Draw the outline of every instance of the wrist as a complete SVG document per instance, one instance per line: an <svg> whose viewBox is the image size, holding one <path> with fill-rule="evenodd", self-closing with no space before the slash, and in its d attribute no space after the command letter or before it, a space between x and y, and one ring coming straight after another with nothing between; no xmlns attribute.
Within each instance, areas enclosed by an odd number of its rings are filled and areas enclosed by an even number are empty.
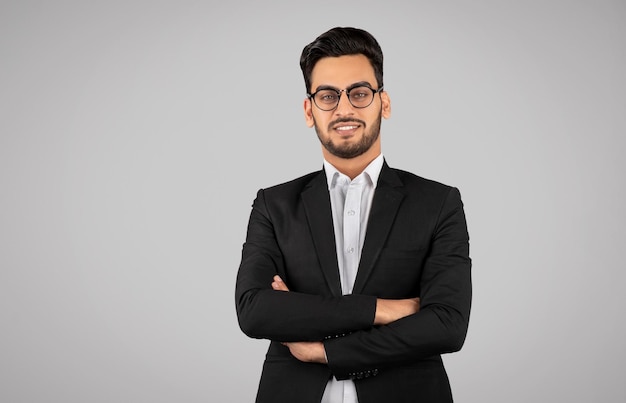
<svg viewBox="0 0 626 403"><path fill-rule="evenodd" d="M328 358L326 352L325 347L322 341L321 343L320 341L322 353L322 359L321 363L326 364L328 363Z"/></svg>
<svg viewBox="0 0 626 403"><path fill-rule="evenodd" d="M374 318L374 325L383 325L389 322L387 301L383 299L378 298L376 301L376 306Z"/></svg>

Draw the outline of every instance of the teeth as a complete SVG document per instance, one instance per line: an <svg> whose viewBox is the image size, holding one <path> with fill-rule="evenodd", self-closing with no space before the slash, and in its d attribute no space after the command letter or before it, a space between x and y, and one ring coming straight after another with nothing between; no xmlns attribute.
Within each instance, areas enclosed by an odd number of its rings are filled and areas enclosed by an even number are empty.
<svg viewBox="0 0 626 403"><path fill-rule="evenodd" d="M343 127L339 127L335 130L341 131L346 130L352 130L357 128L357 126L341 126Z"/></svg>

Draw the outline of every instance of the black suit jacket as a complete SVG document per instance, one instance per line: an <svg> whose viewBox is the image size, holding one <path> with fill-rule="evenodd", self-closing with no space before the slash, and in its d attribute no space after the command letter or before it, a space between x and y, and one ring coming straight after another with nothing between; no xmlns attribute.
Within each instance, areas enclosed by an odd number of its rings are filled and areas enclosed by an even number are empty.
<svg viewBox="0 0 626 403"><path fill-rule="evenodd" d="M431 402L452 402L449 383L440 354L459 350L464 342L469 320L471 295L469 240L463 206L458 189L388 167L386 163L382 167L373 201L358 272L351 295L342 296L337 259L329 193L324 170L315 172L287 183L259 191L253 205L236 282L236 306L240 327L247 336L271 340L263 368L257 398L260 403L319 403L329 377L334 376L338 379L354 379L360 403ZM417 296L421 298L419 312L385 326L373 326L377 298L402 299ZM329 365L299 362L280 341L324 341ZM275 274L279 274L290 288L290 292L273 291L270 285Z"/></svg>

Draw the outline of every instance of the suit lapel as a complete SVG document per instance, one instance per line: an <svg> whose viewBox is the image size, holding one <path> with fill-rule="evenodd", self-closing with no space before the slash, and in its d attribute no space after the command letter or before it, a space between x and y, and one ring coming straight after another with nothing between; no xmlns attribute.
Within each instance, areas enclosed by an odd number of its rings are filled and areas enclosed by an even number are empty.
<svg viewBox="0 0 626 403"><path fill-rule="evenodd" d="M384 163L382 168L372 204L359 266L353 290L355 294L362 293L368 279L373 269L391 228L404 195L401 190L402 183L397 174Z"/></svg>
<svg viewBox="0 0 626 403"><path fill-rule="evenodd" d="M334 296L342 296L337 258L332 215L329 192L325 174L323 169L309 184L302 193L302 198L305 212L309 224L314 245L325 279Z"/></svg>

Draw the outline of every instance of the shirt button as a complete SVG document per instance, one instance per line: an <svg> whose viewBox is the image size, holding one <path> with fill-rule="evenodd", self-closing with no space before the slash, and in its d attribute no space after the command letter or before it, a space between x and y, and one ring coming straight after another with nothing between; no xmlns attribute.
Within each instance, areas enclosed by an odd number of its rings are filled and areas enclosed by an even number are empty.
<svg viewBox="0 0 626 403"><path fill-rule="evenodd" d="M354 210L350 210L346 213L350 216L354 216L355 215L355 211Z"/></svg>
<svg viewBox="0 0 626 403"><path fill-rule="evenodd" d="M349 253L354 253L354 248L348 248L347 251Z"/></svg>

